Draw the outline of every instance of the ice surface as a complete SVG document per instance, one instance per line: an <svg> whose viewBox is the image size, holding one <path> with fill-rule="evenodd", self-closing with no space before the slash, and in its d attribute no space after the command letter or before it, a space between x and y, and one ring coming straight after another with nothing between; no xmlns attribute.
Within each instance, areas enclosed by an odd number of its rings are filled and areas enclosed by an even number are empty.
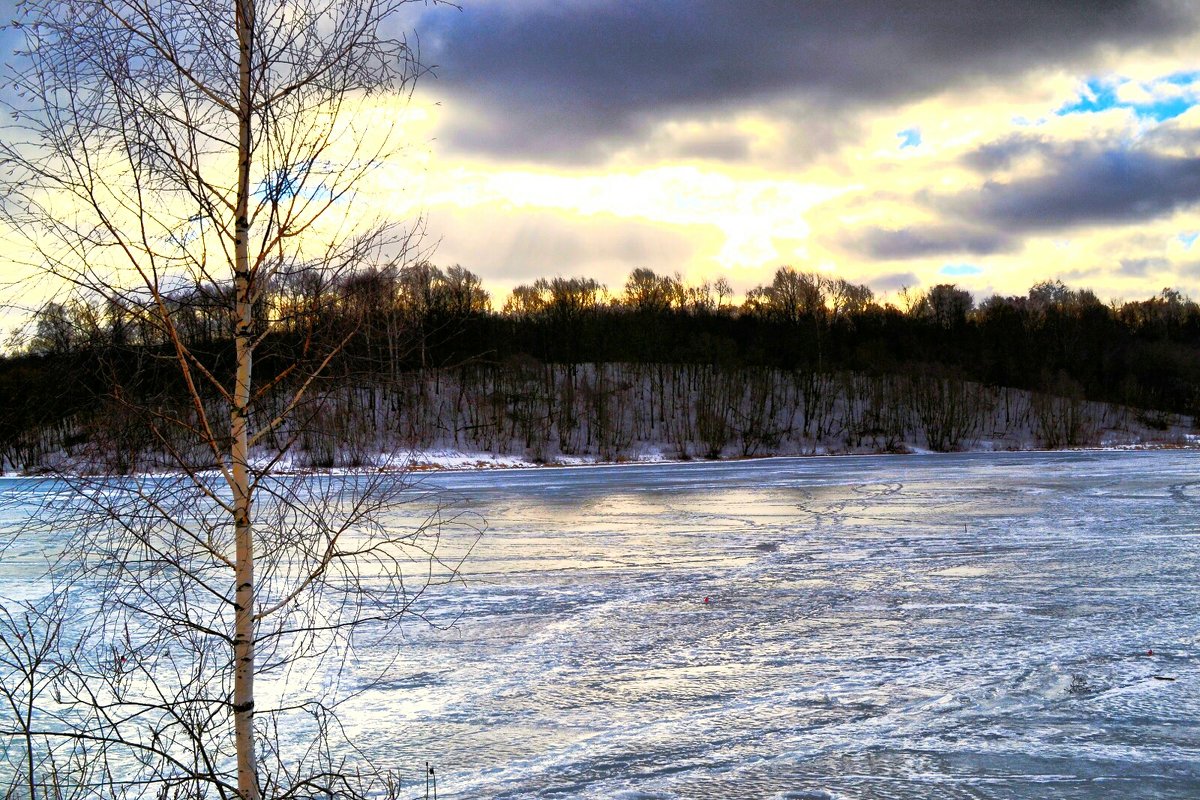
<svg viewBox="0 0 1200 800"><path fill-rule="evenodd" d="M439 587L428 596L427 617L445 630L414 620L399 639L360 653L356 675L387 664L387 680L355 701L344 718L370 748L417 784L425 760L437 766L439 797L728 798L1188 798L1200 796L1200 459L1190 452L1032 453L829 458L423 475L419 501L391 523L409 525L438 501L480 514L489 526L467 564L466 584Z"/></svg>

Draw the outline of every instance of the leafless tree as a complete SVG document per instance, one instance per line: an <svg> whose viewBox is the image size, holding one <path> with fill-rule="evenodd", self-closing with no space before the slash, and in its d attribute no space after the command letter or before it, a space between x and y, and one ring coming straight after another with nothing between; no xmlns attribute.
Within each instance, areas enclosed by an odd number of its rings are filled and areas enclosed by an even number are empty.
<svg viewBox="0 0 1200 800"><path fill-rule="evenodd" d="M15 123L0 148L3 171L3 220L27 241L28 263L52 282L121 308L150 329L157 356L175 368L184 400L173 404L113 387L108 400L136 417L169 473L116 479L108 475L94 452L61 467L71 501L42 509L65 534L54 569L75 604L53 623L59 651L74 654L49 676L59 710L37 734L85 744L110 794L140 797L360 796L378 788L368 770L355 782L345 760L358 755L330 744L338 732L329 685L358 635L395 621L418 601L427 582L454 577L455 563L438 560L436 526L396 532L378 515L401 496L396 477L380 471L316 480L285 473L294 447L325 406L323 376L354 332L326 329L320 307L281 310L266 301L275 286L312 280L325 287L357 268L394 269L414 259L414 229L386 220L366 193L372 173L403 150L402 107L422 69L410 42L392 33L408 0L234 0L226 8L195 0L27 0L21 8L25 44L12 74ZM185 310L174 299L185 291L223 306L228 329L205 350L184 334ZM136 472L145 453L135 448L126 467ZM30 737L30 723L3 732Z"/></svg>
<svg viewBox="0 0 1200 800"><path fill-rule="evenodd" d="M646 268L638 268L632 271L625 284L623 297L620 302L630 309L651 314L661 314L669 309L681 307L686 297L686 292L681 276L677 273L673 276L661 276Z"/></svg>
<svg viewBox="0 0 1200 800"><path fill-rule="evenodd" d="M973 446L992 412L992 396L985 386L967 381L961 374L943 369L925 367L917 370L909 377L909 396L918 428L922 433L929 448L938 451L955 451Z"/></svg>
<svg viewBox="0 0 1200 800"><path fill-rule="evenodd" d="M1094 405L1085 399L1082 387L1075 381L1062 373L1046 380L1048 391L1033 392L1030 402L1030 414L1033 425L1033 431L1039 442L1048 449L1093 445L1098 441L1100 425Z"/></svg>
<svg viewBox="0 0 1200 800"><path fill-rule="evenodd" d="M718 366L704 365L696 371L698 389L692 393L694 410L691 416L696 426L696 439L702 444L705 458L718 459L733 436L732 407L737 388L729 371Z"/></svg>
<svg viewBox="0 0 1200 800"><path fill-rule="evenodd" d="M778 372L765 367L739 369L736 380L744 387L740 395L734 399L732 410L733 424L741 445L741 456L746 457L773 452L778 448L784 432L784 426L780 422L780 410L784 403L784 391L780 385Z"/></svg>

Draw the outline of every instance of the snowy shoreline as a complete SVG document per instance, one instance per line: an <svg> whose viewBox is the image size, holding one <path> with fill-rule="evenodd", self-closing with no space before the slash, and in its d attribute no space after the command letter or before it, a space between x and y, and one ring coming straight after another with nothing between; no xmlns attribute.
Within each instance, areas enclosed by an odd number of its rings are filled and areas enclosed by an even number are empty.
<svg viewBox="0 0 1200 800"><path fill-rule="evenodd" d="M615 460L583 457L557 458L540 462L516 456L441 450L432 452L415 454L405 470L411 472L470 472L502 470L567 469L594 467L641 466L660 464L721 463L806 458L858 458L888 456L933 456L1004 453L1105 452L1154 451L1200 451L1200 435L1189 435L1185 443L1163 441L1128 444L1051 448L1026 447L1016 448L997 448L981 447L947 452L907 447L904 451L836 451L784 453L747 456L733 455L712 459L695 457L686 459L667 456L658 451ZM320 475L350 471L346 470L296 470L297 473Z"/></svg>
<svg viewBox="0 0 1200 800"><path fill-rule="evenodd" d="M722 463L805 458L855 458L889 456L932 456L1001 453L1107 452L1152 451L1200 451L1200 434L1176 431L1157 439L1134 441L1114 441L1097 445L1045 448L1030 440L1014 447L1011 438L999 446L990 441L979 442L976 446L952 451L941 451L904 444L898 449L861 448L847 449L826 448L746 455L731 453L716 458L696 457L681 458L670 454L668 445L646 445L637 452L614 459L604 459L597 454L559 455L540 460L512 454L437 448L377 453L358 466L318 467L299 465L285 458L269 471L278 476L342 476L393 473L398 475L440 472L463 473L508 470L574 469L592 467L637 466L700 463ZM102 469L69 469L28 472L6 470L0 473L0 478L105 477ZM180 469L138 470L132 473L111 473L113 477L164 477L185 475ZM211 467L197 471L197 475L217 477L221 473ZM255 459L251 467L266 468L268 459Z"/></svg>
<svg viewBox="0 0 1200 800"><path fill-rule="evenodd" d="M948 452L913 448L903 451L809 452L745 456L733 455L716 458L676 458L653 453L615 460L590 459L586 457L561 458L540 462L516 456L452 451L413 454L408 458L358 467L329 468L283 467L272 470L272 474L315 477L383 473L406 474L573 469L691 464L714 464L753 461L824 458L835 459L874 458L885 456L928 456L932 457L974 454L1081 452L1180 451L1200 451L1200 435L1185 443L1155 442L1087 447L1039 448L1035 447L994 449L978 448ZM0 474L0 479L51 478L59 476L104 477L97 472L54 472L26 473L8 470ZM112 477L166 477L185 474L179 471L162 470L119 475L114 473ZM197 474L217 476L216 470L204 470Z"/></svg>

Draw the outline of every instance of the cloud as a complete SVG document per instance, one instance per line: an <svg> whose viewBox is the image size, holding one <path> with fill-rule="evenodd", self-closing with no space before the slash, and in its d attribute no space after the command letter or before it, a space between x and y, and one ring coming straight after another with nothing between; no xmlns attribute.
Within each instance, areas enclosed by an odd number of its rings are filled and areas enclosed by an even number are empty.
<svg viewBox="0 0 1200 800"><path fill-rule="evenodd" d="M1016 139L978 150L965 160L976 167L984 164L1005 165L1018 153L1037 152L1045 161L1037 174L1008 181L988 180L980 188L945 197L925 197L943 213L1003 231L1042 232L1095 224L1131 224L1160 218L1200 202L1200 157L1159 153L1147 146L1076 143L1057 147L1040 141Z"/></svg>
<svg viewBox="0 0 1200 800"><path fill-rule="evenodd" d="M961 159L964 166L982 173L989 173L1011 169L1021 159L1032 156L1042 158L1052 156L1058 151L1061 155L1065 147L1041 136L1019 133L1009 135L998 140L986 143L964 154Z"/></svg>
<svg viewBox="0 0 1200 800"><path fill-rule="evenodd" d="M500 0L470 5L461 13L429 13L420 23L429 60L439 65L438 94L448 97L451 115L443 140L455 147L501 157L575 162L604 160L626 143L641 138L661 120L675 118L719 118L737 109L770 107L790 121L843 116L853 109L894 105L960 86L1083 61L1104 49L1142 47L1184 36L1196 29L1197 19L1183 5L1165 0L1102 0L1048 3L1043 0L967 0L914 3L904 0L763 0L750 6L719 0L658 0L652 4L595 0Z"/></svg>
<svg viewBox="0 0 1200 800"><path fill-rule="evenodd" d="M619 284L634 267L643 266L669 274L691 260L698 245L703 243L704 233L684 226L667 226L603 214L572 216L550 211L510 210L494 207L477 207L469 209L442 208L430 213L429 226L434 236L443 231L456 231L455 235L442 241L433 258L439 264L459 263L486 277L503 275L508 283L521 283L558 275L593 277L612 287Z"/></svg>
<svg viewBox="0 0 1200 800"><path fill-rule="evenodd" d="M1161 257L1144 257L1142 258L1124 258L1119 261L1119 273L1126 276L1135 277L1144 277L1151 271L1157 271L1169 268L1172 264L1168 259Z"/></svg>
<svg viewBox="0 0 1200 800"><path fill-rule="evenodd" d="M876 259L889 260L899 260L957 253L967 253L975 255L989 255L1013 250L1015 242L1003 233L964 226L938 224L892 229L873 227L845 236L842 241L843 246Z"/></svg>
<svg viewBox="0 0 1200 800"><path fill-rule="evenodd" d="M679 143L675 150L677 155L684 158L693 158L710 159L727 162L743 161L750 155L751 143L746 137L735 134L728 134L705 137L696 137Z"/></svg>
<svg viewBox="0 0 1200 800"><path fill-rule="evenodd" d="M1088 269L1076 269L1058 273L1057 277L1061 280L1069 284L1104 276L1103 270L1096 268L1090 268Z"/></svg>
<svg viewBox="0 0 1200 800"><path fill-rule="evenodd" d="M895 272L878 275L864 280L867 285L875 291L884 293L897 291L906 288L911 288L922 284L919 278L914 272Z"/></svg>

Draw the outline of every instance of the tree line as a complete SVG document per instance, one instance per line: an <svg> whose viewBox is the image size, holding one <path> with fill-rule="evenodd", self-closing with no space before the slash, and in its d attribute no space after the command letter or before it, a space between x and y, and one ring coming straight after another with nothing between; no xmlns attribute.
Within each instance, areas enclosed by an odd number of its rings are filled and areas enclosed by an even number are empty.
<svg viewBox="0 0 1200 800"><path fill-rule="evenodd" d="M798 452L825 447L892 449L906 440L947 451L1029 430L1043 446L1089 444L1110 415L1095 404L1125 408L1143 426L1165 430L1172 418L1195 416L1200 405L1200 305L1172 289L1139 301L1103 303L1091 292L1044 280L1019 297L995 295L980 302L952 283L901 292L894 302L881 302L867 286L784 266L737 304L727 280L688 284L679 277L636 268L616 291L591 278L555 277L516 287L497 309L478 276L458 265L445 269L423 262L323 280L311 274L279 282L257 296L261 365L288 365L274 388L281 399L310 375L321 374L296 430L295 452L313 467L364 459L374 449L445 445L480 450L619 456L637 442L675 442L678 456L773 453L786 441ZM102 300L81 296L43 306L0 364L0 452L10 467L29 470L62 449L90 452L109 469L132 470L174 443L155 440L141 419L146 409L183 418L190 414L168 337L177 335L208 369L233 360L232 291L180 289L168 296L170 327L133 295ZM283 410L264 401L255 413L268 417ZM1014 415L1010 390L1019 390L1023 412Z"/></svg>

